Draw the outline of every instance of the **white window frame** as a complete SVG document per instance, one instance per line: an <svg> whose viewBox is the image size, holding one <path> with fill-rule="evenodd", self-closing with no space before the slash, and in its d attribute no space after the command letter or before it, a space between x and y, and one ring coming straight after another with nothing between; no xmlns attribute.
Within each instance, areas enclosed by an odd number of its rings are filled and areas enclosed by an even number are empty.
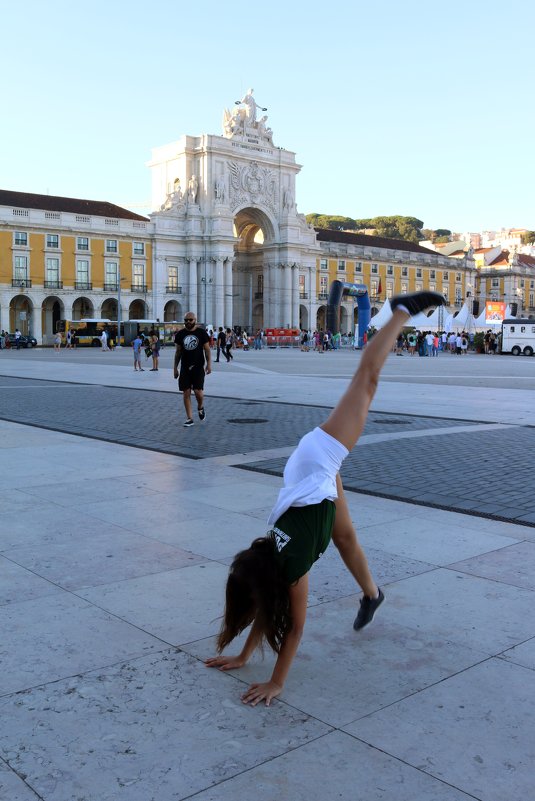
<svg viewBox="0 0 535 801"><path fill-rule="evenodd" d="M27 255L19 254L15 254L13 264L13 277L15 281L28 281L29 271L29 258ZM21 272L24 272L24 276L22 276ZM21 268L21 263L23 265Z"/></svg>
<svg viewBox="0 0 535 801"><path fill-rule="evenodd" d="M61 279L61 262L59 257L47 257L45 261L45 281L59 283ZM56 266L51 266L52 261L56 263ZM51 275L55 275L55 277L51 277Z"/></svg>
<svg viewBox="0 0 535 801"><path fill-rule="evenodd" d="M346 268L346 260L344 259L339 259L338 262L338 271L343 272L345 272Z"/></svg>
<svg viewBox="0 0 535 801"><path fill-rule="evenodd" d="M79 252L85 253L89 253L90 249L90 237L78 236L76 238L76 251ZM80 244L80 240L86 240L87 242L87 247L81 246Z"/></svg>
<svg viewBox="0 0 535 801"><path fill-rule="evenodd" d="M91 264L89 259L78 259L77 257L75 266L76 272L76 278L75 280L79 283L85 283L89 284L91 279L90 278L90 272ZM79 266L81 262L87 264L87 270L85 278L80 277Z"/></svg>
<svg viewBox="0 0 535 801"><path fill-rule="evenodd" d="M105 253L111 255L119 255L119 244L117 239L105 239ZM111 249L112 247L111 243L115 243L115 249Z"/></svg>
<svg viewBox="0 0 535 801"><path fill-rule="evenodd" d="M402 278L403 277L408 277L408 266L404 265L403 264L401 271Z"/></svg>
<svg viewBox="0 0 535 801"><path fill-rule="evenodd" d="M119 265L118 261L107 260L105 263L104 284L118 284L119 270ZM115 272L110 272L109 268L112 264L115 268ZM113 274L113 278L109 277Z"/></svg>
<svg viewBox="0 0 535 801"><path fill-rule="evenodd" d="M360 273L362 273L362 262L356 262L355 265L355 272Z"/></svg>
<svg viewBox="0 0 535 801"><path fill-rule="evenodd" d="M393 276L394 274L394 269L393 265L388 265L387 268L387 275L389 276Z"/></svg>
<svg viewBox="0 0 535 801"><path fill-rule="evenodd" d="M132 255L137 258L141 257L145 257L146 253L145 247L145 243L140 241L133 241L132 246ZM136 250L136 247L140 247L141 249L138 253Z"/></svg>
<svg viewBox="0 0 535 801"><path fill-rule="evenodd" d="M378 274L378 264L372 264L371 267L371 274Z"/></svg>
<svg viewBox="0 0 535 801"><path fill-rule="evenodd" d="M60 250L60 235L58 234L47 233L45 240L47 250L51 249L56 250ZM51 241L54 239L57 240L55 244Z"/></svg>
<svg viewBox="0 0 535 801"><path fill-rule="evenodd" d="M325 258L323 259L324 258L320 259L320 270L328 270L328 259Z"/></svg>
<svg viewBox="0 0 535 801"><path fill-rule="evenodd" d="M18 231L13 231L13 246L19 248L27 248L29 240L28 236L28 232ZM21 236L25 238L25 242L17 242L17 237Z"/></svg>
<svg viewBox="0 0 535 801"><path fill-rule="evenodd" d="M145 264L140 262L134 262L132 265L132 287L140 289L146 286L145 275ZM139 279L141 275L141 282Z"/></svg>

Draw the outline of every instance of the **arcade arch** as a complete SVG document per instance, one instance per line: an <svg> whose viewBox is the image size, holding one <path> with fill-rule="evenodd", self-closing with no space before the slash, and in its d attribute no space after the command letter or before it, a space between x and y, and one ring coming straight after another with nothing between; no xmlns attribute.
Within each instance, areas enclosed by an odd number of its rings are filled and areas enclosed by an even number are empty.
<svg viewBox="0 0 535 801"><path fill-rule="evenodd" d="M72 320L80 320L83 318L94 318L94 306L91 300L85 297L79 297L74 301L72 309Z"/></svg>
<svg viewBox="0 0 535 801"><path fill-rule="evenodd" d="M148 311L147 304L143 300L137 299L132 301L129 307L128 318L134 320L147 319L148 315Z"/></svg>
<svg viewBox="0 0 535 801"><path fill-rule="evenodd" d="M51 336L56 333L56 325L60 319L65 318L65 307L63 302L58 296L49 296L43 300L41 309L42 315L42 328L43 336Z"/></svg>
<svg viewBox="0 0 535 801"><path fill-rule="evenodd" d="M17 327L23 335L27 335L31 333L31 325L32 321L33 305L30 299L24 295L17 295L11 299L9 309L9 326L10 332L14 332Z"/></svg>
<svg viewBox="0 0 535 801"><path fill-rule="evenodd" d="M164 322L181 321L183 314L181 305L178 301L174 300L170 300L165 304L164 311Z"/></svg>
<svg viewBox="0 0 535 801"><path fill-rule="evenodd" d="M118 320L117 314L118 308L117 299L113 298L108 298L102 303L100 315L102 319L113 320Z"/></svg>

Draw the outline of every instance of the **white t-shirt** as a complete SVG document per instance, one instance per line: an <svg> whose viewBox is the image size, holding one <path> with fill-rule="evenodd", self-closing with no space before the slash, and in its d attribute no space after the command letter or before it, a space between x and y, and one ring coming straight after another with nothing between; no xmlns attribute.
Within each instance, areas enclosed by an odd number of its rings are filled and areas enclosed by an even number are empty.
<svg viewBox="0 0 535 801"><path fill-rule="evenodd" d="M349 451L345 446L318 426L303 437L287 462L283 475L284 485L280 492L276 503L268 519L268 526L274 525L281 515L291 506L301 507L318 503L326 499L333 500L337 499L336 476Z"/></svg>

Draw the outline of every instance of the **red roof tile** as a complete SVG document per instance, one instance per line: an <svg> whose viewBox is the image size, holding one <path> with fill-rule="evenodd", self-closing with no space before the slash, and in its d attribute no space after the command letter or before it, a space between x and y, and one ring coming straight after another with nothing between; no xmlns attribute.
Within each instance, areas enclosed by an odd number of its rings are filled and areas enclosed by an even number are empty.
<svg viewBox="0 0 535 801"><path fill-rule="evenodd" d="M149 221L146 217L137 214L114 204L104 201L97 201L56 196L27 193L0 189L0 205L21 208L74 213L84 215L91 215L103 217Z"/></svg>

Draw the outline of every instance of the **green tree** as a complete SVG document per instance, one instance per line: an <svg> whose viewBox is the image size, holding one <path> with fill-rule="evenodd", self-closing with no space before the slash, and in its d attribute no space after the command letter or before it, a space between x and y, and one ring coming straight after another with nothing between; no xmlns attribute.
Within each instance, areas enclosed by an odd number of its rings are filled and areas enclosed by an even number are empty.
<svg viewBox="0 0 535 801"><path fill-rule="evenodd" d="M522 244L526 245L529 244L535 244L535 231L526 231L522 236L521 238Z"/></svg>
<svg viewBox="0 0 535 801"><path fill-rule="evenodd" d="M308 222L317 228L336 230L356 230L355 219L345 216L329 215L314 213L306 215L307 222Z"/></svg>

